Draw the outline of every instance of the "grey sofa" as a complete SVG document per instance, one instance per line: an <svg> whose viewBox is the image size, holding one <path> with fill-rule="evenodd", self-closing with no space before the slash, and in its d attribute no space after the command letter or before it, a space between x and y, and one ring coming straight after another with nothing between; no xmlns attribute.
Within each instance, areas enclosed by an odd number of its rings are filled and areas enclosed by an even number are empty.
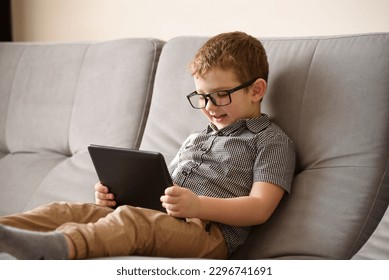
<svg viewBox="0 0 389 280"><path fill-rule="evenodd" d="M87 151L87 147L90 143L161 151L169 162L187 135L203 128L207 124L201 113L192 110L184 96L195 88L186 66L195 52L207 38L197 37L178 37L167 42L146 38L87 43L0 43L0 216L27 210L42 204L60 200L94 202L93 186L98 180ZM296 144L298 161L291 195L284 197L280 206L268 222L254 229L247 243L231 257L239 259L389 259L389 215L387 211L389 195L389 34L361 34L345 36L294 38L262 38L270 63L269 89L262 110L287 132ZM3 253L0 258L10 258Z"/></svg>

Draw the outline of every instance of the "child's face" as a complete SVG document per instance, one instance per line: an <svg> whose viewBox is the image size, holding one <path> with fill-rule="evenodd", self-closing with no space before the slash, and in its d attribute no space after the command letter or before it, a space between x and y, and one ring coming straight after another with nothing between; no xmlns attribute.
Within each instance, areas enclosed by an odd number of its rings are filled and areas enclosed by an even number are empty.
<svg viewBox="0 0 389 280"><path fill-rule="evenodd" d="M261 115L259 98L253 91L253 85L246 88L241 89L231 94L231 103L224 106L215 106L209 99L205 108L201 109L203 113L219 130L241 119L248 119L260 116ZM221 90L228 90L236 87L241 84L234 73L229 70L223 70L215 67L202 76L194 75L194 80L197 92L200 94L212 93Z"/></svg>

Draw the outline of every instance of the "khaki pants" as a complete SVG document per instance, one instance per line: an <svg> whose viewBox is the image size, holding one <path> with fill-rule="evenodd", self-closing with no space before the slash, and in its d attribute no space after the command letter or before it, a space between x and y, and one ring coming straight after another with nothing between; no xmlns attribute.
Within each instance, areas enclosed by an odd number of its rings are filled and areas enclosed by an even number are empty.
<svg viewBox="0 0 389 280"><path fill-rule="evenodd" d="M92 204L70 203L54 203L39 207L33 210L20 214L0 217L0 224L9 225L19 228L37 231L50 231L55 230L63 233L71 239L75 246L78 259L112 256L139 255L143 256L216 258L221 259L227 258L227 247L223 236L218 226L213 224L208 228L207 224L198 219L191 219L183 220L172 217L165 213L148 209L124 206L113 209Z"/></svg>

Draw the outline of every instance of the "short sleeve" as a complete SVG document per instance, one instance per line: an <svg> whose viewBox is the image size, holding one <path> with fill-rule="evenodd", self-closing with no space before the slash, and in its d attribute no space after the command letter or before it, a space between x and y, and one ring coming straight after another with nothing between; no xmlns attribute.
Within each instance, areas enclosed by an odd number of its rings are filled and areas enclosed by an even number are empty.
<svg viewBox="0 0 389 280"><path fill-rule="evenodd" d="M253 177L254 182L268 182L279 186L289 193L290 193L295 170L295 148L293 143L284 133L276 133L274 136L267 139L259 146L257 155L254 166Z"/></svg>

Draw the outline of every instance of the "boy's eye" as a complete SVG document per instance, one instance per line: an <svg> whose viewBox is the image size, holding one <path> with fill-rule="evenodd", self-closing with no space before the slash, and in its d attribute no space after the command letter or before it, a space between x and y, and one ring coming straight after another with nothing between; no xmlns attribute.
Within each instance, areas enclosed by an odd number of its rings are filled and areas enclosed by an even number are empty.
<svg viewBox="0 0 389 280"><path fill-rule="evenodd" d="M228 92L224 91L219 91L221 92L217 92L215 93L216 97L222 98L227 96L230 94Z"/></svg>

